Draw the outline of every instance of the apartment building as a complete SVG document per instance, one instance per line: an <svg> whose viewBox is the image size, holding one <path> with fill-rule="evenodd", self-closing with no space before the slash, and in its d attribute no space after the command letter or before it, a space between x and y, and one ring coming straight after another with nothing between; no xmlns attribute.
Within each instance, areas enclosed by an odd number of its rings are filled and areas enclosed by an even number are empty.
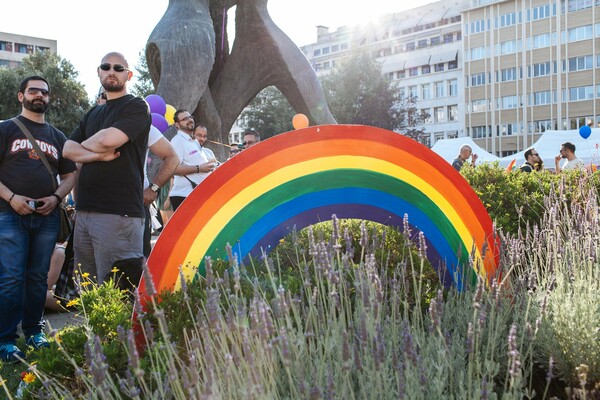
<svg viewBox="0 0 600 400"><path fill-rule="evenodd" d="M429 144L433 145L437 139L464 136L464 89L462 67L462 36L461 11L470 5L467 1L452 1L444 0L402 12L388 15L362 26L350 27L344 26L331 33L327 27L321 26L317 27L317 42L300 47L318 75L327 73L349 55L350 51L358 49L370 52L382 65L382 72L390 78L404 95L410 95L418 99L417 108L430 116L424 125L425 132L429 134Z"/></svg>
<svg viewBox="0 0 600 400"><path fill-rule="evenodd" d="M0 67L4 66L10 68L18 66L26 56L37 51L44 51L49 50L55 53L57 52L57 41L49 39L39 38L22 35L0 32Z"/></svg>
<svg viewBox="0 0 600 400"><path fill-rule="evenodd" d="M508 156L533 144L545 130L563 130L576 129L585 124L600 125L600 73L597 68L600 64L600 49L594 45L600 42L600 0L524 0L496 1L474 0L462 14L465 87L465 130L477 144L498 156Z"/></svg>

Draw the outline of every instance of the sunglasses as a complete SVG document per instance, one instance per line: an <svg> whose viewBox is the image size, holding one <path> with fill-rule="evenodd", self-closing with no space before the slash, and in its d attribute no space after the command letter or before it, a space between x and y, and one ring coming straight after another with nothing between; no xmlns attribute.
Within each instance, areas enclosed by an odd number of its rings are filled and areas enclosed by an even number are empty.
<svg viewBox="0 0 600 400"><path fill-rule="evenodd" d="M257 143L256 141L248 141L241 143L245 146L250 145Z"/></svg>
<svg viewBox="0 0 600 400"><path fill-rule="evenodd" d="M539 156L539 153L531 153L532 156Z"/></svg>
<svg viewBox="0 0 600 400"><path fill-rule="evenodd" d="M104 63L100 65L99 68L104 71L110 71L112 66L112 68L115 72L119 72L128 71L130 70L122 65L118 64L116 64L112 65L108 63Z"/></svg>
<svg viewBox="0 0 600 400"><path fill-rule="evenodd" d="M48 96L50 92L48 90L40 88L31 87L27 89L27 93L31 95L34 95L38 93L42 94L44 96Z"/></svg>

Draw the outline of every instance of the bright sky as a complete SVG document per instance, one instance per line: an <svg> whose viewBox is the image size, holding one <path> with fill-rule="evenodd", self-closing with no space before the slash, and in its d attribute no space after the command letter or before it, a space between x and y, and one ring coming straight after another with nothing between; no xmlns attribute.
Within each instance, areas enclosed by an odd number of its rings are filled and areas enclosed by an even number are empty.
<svg viewBox="0 0 600 400"><path fill-rule="evenodd" d="M136 64L151 32L166 10L169 0L105 0L94 2L75 0L7 0L0 15L0 30L4 32L57 40L59 56L71 62L79 73L79 81L83 83L92 98L100 86L96 70L102 57L110 51L118 51L124 54L133 68ZM400 11L433 2L429 0L398 1L394 0L270 0L268 4L269 13L277 25L299 46L316 43L316 25L328 26L332 32L342 25L355 25L372 20L381 15ZM234 16L230 14L229 25L233 24Z"/></svg>

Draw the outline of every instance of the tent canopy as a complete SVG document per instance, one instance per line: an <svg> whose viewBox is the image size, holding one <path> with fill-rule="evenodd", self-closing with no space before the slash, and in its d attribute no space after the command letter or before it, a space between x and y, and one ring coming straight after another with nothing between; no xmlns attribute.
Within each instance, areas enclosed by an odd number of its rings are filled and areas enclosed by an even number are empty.
<svg viewBox="0 0 600 400"><path fill-rule="evenodd" d="M447 162L452 163L453 161L459 154L461 146L466 144L470 146L474 154L477 154L478 158L478 162L488 162L499 161L500 158L488 152L479 146L469 137L460 137L458 138L438 140L431 149L447 161Z"/></svg>

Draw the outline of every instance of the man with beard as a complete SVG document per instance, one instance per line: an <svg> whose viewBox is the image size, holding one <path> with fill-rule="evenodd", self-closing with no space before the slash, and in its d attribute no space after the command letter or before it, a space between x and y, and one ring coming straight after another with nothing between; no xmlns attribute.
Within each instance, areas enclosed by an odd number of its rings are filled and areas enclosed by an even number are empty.
<svg viewBox="0 0 600 400"><path fill-rule="evenodd" d="M16 117L31 133L48 161L53 171L52 177L25 134L13 120L0 122L0 360L4 362L15 362L26 355L16 346L17 328L19 321L28 346L37 349L50 346L45 336L43 315L47 286L47 278L50 259L58 236L60 224L58 205L74 186L76 165L62 156L62 150L67 139L63 133L45 121L45 113L49 103L50 87L46 79L39 76L31 76L24 79L19 86L18 99L22 104L21 114ZM55 191L56 175L61 177Z"/></svg>
<svg viewBox="0 0 600 400"><path fill-rule="evenodd" d="M102 283L109 274L114 264L126 260L137 263L143 261L143 234L145 217L143 195L143 181L145 158L151 121L148 105L143 99L127 93L127 82L133 77L127 61L121 53L111 52L103 57L97 72L107 98L106 104L96 106L86 113L65 145L64 156L82 165L79 174L76 208L77 213L73 240L75 265L81 265L81 270Z"/></svg>

